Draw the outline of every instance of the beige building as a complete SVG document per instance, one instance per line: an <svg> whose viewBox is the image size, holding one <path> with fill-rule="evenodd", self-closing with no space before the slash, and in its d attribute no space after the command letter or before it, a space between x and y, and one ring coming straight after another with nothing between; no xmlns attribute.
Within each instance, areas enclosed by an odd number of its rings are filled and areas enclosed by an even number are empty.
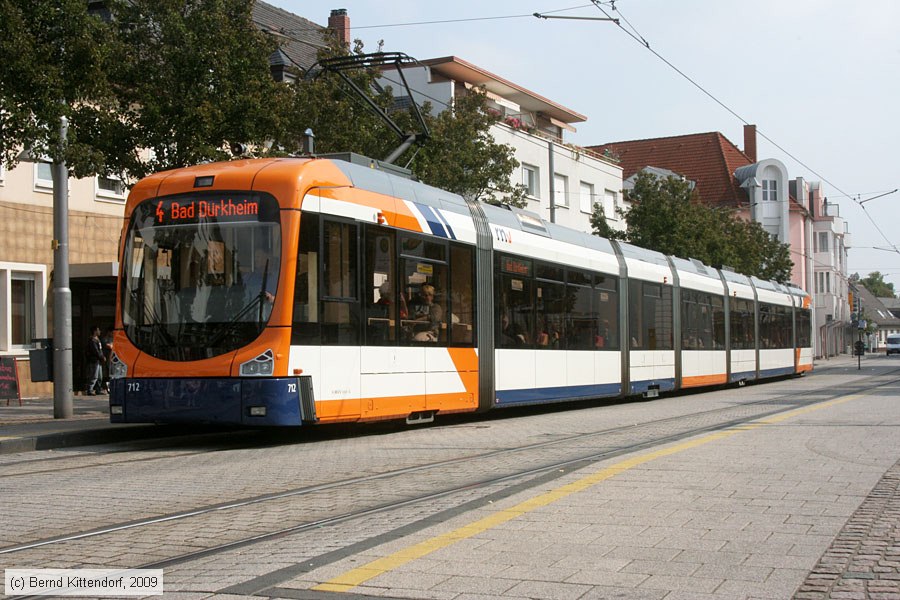
<svg viewBox="0 0 900 600"><path fill-rule="evenodd" d="M24 397L53 393L51 383L31 383L29 352L35 341L52 336L53 188L50 164L45 162L23 162L11 170L0 167L0 356L13 357L17 364L20 394ZM70 285L72 293L74 386L80 390L83 348L88 336L88 329L93 323L105 328L114 326L116 261L125 197L124 187L120 181L101 178L69 179L69 233Z"/></svg>

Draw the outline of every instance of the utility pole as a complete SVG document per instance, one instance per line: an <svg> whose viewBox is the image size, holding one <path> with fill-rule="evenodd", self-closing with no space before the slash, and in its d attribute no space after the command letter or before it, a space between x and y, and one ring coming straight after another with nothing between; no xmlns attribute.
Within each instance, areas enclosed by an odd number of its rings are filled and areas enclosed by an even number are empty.
<svg viewBox="0 0 900 600"><path fill-rule="evenodd" d="M72 331L72 315L69 270L68 199L68 170L65 159L68 124L68 117L60 116L59 147L52 164L53 190L53 225L54 237L52 244L54 255L53 288L53 371L54 393L54 418L59 419L71 418L73 414Z"/></svg>
<svg viewBox="0 0 900 600"><path fill-rule="evenodd" d="M548 140L549 159L549 163L548 167L549 171L549 180L550 222L555 224L555 169L554 148L554 144L552 140Z"/></svg>

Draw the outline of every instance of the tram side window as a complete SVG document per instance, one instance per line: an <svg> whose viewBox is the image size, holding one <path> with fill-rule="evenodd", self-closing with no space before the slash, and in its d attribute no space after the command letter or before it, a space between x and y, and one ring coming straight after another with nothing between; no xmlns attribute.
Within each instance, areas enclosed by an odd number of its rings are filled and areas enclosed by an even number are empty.
<svg viewBox="0 0 900 600"><path fill-rule="evenodd" d="M711 341L711 315L705 294L692 290L682 289L682 348L686 350L703 350L709 348Z"/></svg>
<svg viewBox="0 0 900 600"><path fill-rule="evenodd" d="M778 316L779 320L778 331L779 335L778 340L778 348L794 348L792 307L778 306Z"/></svg>
<svg viewBox="0 0 900 600"><path fill-rule="evenodd" d="M796 313L797 325L797 348L808 348L811 344L811 315L809 309L798 309Z"/></svg>
<svg viewBox="0 0 900 600"><path fill-rule="evenodd" d="M754 307L752 300L735 298L730 301L730 321L731 349L755 349Z"/></svg>
<svg viewBox="0 0 900 600"><path fill-rule="evenodd" d="M760 308L760 349L780 349L792 347L792 332L791 315L788 308L784 306L761 303Z"/></svg>
<svg viewBox="0 0 900 600"><path fill-rule="evenodd" d="M470 346L475 343L474 329L475 319L474 270L473 253L472 248L453 245L450 250L450 258L451 292L450 307L451 311L450 322L451 333L450 340L451 345L463 345Z"/></svg>
<svg viewBox="0 0 900 600"><path fill-rule="evenodd" d="M686 350L711 350L724 348L724 305L722 297L692 290L684 289L682 293L682 348Z"/></svg>
<svg viewBox="0 0 900 600"><path fill-rule="evenodd" d="M566 321L567 341L567 347L571 350L592 350L599 344L598 338L599 334L598 319L592 306L594 293L591 274L578 271L570 270L568 273L566 291L566 301L569 308Z"/></svg>
<svg viewBox="0 0 900 600"><path fill-rule="evenodd" d="M595 345L595 349L612 350L620 349L619 340L619 305L618 280L608 275L594 275L594 282L593 309L598 321L598 331Z"/></svg>
<svg viewBox="0 0 900 600"><path fill-rule="evenodd" d="M673 346L673 320L672 289L668 286L632 279L629 283L629 323L631 339L631 348L641 350L670 350Z"/></svg>
<svg viewBox="0 0 900 600"><path fill-rule="evenodd" d="M408 317L401 320L402 333L401 340L406 344L416 345L423 344L432 344L445 345L447 341L447 325L450 313L448 290L447 244L402 235L400 243L400 271L402 279L401 295L408 308Z"/></svg>
<svg viewBox="0 0 900 600"><path fill-rule="evenodd" d="M724 297L712 294L711 299L713 326L713 347L717 350L724 350L726 346Z"/></svg>
<svg viewBox="0 0 900 600"><path fill-rule="evenodd" d="M292 344L320 344L320 320L318 298L318 281L319 231L319 215L312 213L302 213L301 218L299 245L294 295L292 333L291 340Z"/></svg>
<svg viewBox="0 0 900 600"><path fill-rule="evenodd" d="M359 343L359 299L357 291L357 261L359 254L357 246L357 228L355 224L326 220L323 229L322 260L322 345L355 345Z"/></svg>
<svg viewBox="0 0 900 600"><path fill-rule="evenodd" d="M399 319L407 319L408 309L398 293L399 282L395 272L396 256L395 250L396 234L391 230L381 227L371 225L366 228L365 257L365 275L364 279L366 287L364 294L366 301L366 343L370 345L392 345L396 343L399 326Z"/></svg>
<svg viewBox="0 0 900 600"><path fill-rule="evenodd" d="M759 345L760 349L768 349L773 347L772 337L774 327L772 323L774 319L771 309L773 308L771 305L760 303L759 310Z"/></svg>
<svg viewBox="0 0 900 600"><path fill-rule="evenodd" d="M497 267L499 278L496 288L497 299L496 324L496 345L500 348L531 348L534 334L534 321L532 263L530 260L504 256L499 256Z"/></svg>
<svg viewBox="0 0 900 600"><path fill-rule="evenodd" d="M541 264L537 264L536 269L536 276L543 278L535 281L535 306L537 319L536 323L535 344L538 349L566 349L566 334L564 324L566 317L566 287L563 282L565 274L562 268Z"/></svg>

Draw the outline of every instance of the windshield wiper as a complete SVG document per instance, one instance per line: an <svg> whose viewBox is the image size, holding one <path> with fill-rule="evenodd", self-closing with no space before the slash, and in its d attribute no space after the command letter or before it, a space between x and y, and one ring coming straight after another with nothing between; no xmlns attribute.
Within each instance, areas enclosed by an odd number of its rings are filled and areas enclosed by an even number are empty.
<svg viewBox="0 0 900 600"><path fill-rule="evenodd" d="M259 294L254 296L244 307L230 319L226 322L220 325L221 329L209 340L209 346L214 347L224 339L229 333L233 332L237 324L243 322L243 318L253 310L259 304L259 319L257 325L263 322L263 313L266 295L264 289Z"/></svg>

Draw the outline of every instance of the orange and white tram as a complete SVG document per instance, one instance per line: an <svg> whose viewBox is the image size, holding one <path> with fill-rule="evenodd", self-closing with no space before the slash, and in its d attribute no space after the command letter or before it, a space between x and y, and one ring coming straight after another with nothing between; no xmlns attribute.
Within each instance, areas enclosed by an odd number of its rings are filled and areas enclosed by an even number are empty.
<svg viewBox="0 0 900 600"><path fill-rule="evenodd" d="M466 201L459 196L416 182L370 160L350 154L344 158L262 159L203 165L159 173L140 181L129 194L122 237L116 330L111 367L110 413L112 422L182 422L296 426L303 424L401 419L424 423L439 413L482 411L506 406L634 395L655 396L660 392L801 373L812 368L809 297L802 291L560 227L529 212Z"/></svg>

